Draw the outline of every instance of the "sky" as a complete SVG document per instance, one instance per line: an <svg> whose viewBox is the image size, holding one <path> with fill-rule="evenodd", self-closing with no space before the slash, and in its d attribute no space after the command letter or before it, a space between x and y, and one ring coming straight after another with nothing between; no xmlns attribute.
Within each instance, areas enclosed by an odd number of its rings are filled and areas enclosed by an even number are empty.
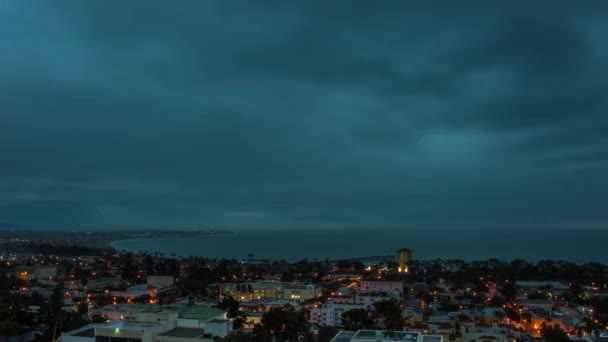
<svg viewBox="0 0 608 342"><path fill-rule="evenodd" d="M179 0L40 1L0 0L0 225L41 229L163 228L190 227L238 229L362 228L431 229L575 228L608 229L608 4L604 1L447 1L293 1Z"/></svg>

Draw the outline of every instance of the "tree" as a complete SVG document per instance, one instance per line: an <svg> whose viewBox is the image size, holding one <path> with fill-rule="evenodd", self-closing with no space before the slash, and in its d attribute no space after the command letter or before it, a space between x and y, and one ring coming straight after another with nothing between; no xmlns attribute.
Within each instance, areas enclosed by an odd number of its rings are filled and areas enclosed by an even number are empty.
<svg viewBox="0 0 608 342"><path fill-rule="evenodd" d="M89 306L87 302L85 301L83 301L79 303L76 310L78 314L82 315L86 315L87 314L89 310Z"/></svg>
<svg viewBox="0 0 608 342"><path fill-rule="evenodd" d="M80 281L83 288L83 296L86 300L87 293L87 289L88 279L86 277L82 277Z"/></svg>
<svg viewBox="0 0 608 342"><path fill-rule="evenodd" d="M319 328L319 332L317 336L317 342L328 342L338 333L338 329L334 327L327 326L323 326Z"/></svg>
<svg viewBox="0 0 608 342"><path fill-rule="evenodd" d="M459 311L459 305L448 301L443 301L440 303L440 307L442 311L449 312L455 312Z"/></svg>
<svg viewBox="0 0 608 342"><path fill-rule="evenodd" d="M580 284L581 283L572 283L569 288L570 293L576 298L581 294L583 290Z"/></svg>
<svg viewBox="0 0 608 342"><path fill-rule="evenodd" d="M597 322L589 317L585 317L581 320L584 324L584 330L586 330L590 335L592 334L596 336L597 337L599 337L601 331L604 325Z"/></svg>
<svg viewBox="0 0 608 342"><path fill-rule="evenodd" d="M504 311L507 317L512 321L517 322L517 323L521 321L521 316L519 312L517 310L507 306L507 307L504 308Z"/></svg>
<svg viewBox="0 0 608 342"><path fill-rule="evenodd" d="M21 326L17 323L9 321L4 321L0 322L0 336L4 337L4 340L7 341L9 340L9 337L13 336L18 335L21 329Z"/></svg>
<svg viewBox="0 0 608 342"><path fill-rule="evenodd" d="M50 299L50 300L45 308L46 314L47 319L48 317L48 326L52 334L52 340L55 341L58 333L60 333L63 326L65 316L62 309L64 297L63 296L63 283L58 283L55 287Z"/></svg>
<svg viewBox="0 0 608 342"><path fill-rule="evenodd" d="M499 291L506 301L512 301L516 298L517 294L516 288L514 283L512 282L506 282L500 289Z"/></svg>
<svg viewBox="0 0 608 342"><path fill-rule="evenodd" d="M355 331L361 329L373 329L373 320L366 309L353 309L342 313L342 321L344 325L346 330L350 330Z"/></svg>
<svg viewBox="0 0 608 342"><path fill-rule="evenodd" d="M256 325L254 328L254 333L257 341L272 341L274 339L279 342L286 341L296 341L303 337L305 338L308 335L309 331L304 311L296 311L291 307L287 307L283 308L274 308L264 314L261 325Z"/></svg>
<svg viewBox="0 0 608 342"><path fill-rule="evenodd" d="M547 342L569 342L569 338L566 332L563 331L560 326L556 324L554 325L547 325L546 323L542 323L540 331L541 335L545 340Z"/></svg>
<svg viewBox="0 0 608 342"><path fill-rule="evenodd" d="M106 321L106 318L99 314L93 314L91 317L91 323L102 323Z"/></svg>
<svg viewBox="0 0 608 342"><path fill-rule="evenodd" d="M220 341L225 342L253 342L254 338L252 334L243 332L244 331L238 331L235 333L233 333L227 336L223 339Z"/></svg>
<svg viewBox="0 0 608 342"><path fill-rule="evenodd" d="M419 291L418 293L417 291L416 298L417 298L422 301L423 301L428 304L434 300L433 296L427 291Z"/></svg>
<svg viewBox="0 0 608 342"><path fill-rule="evenodd" d="M501 296L496 295L491 298L489 305L495 307L502 307L502 306L507 304L507 301Z"/></svg>
<svg viewBox="0 0 608 342"><path fill-rule="evenodd" d="M494 314L496 318L497 317L501 322L503 320L506 315L504 311L500 310L495 310Z"/></svg>
<svg viewBox="0 0 608 342"><path fill-rule="evenodd" d="M233 329L240 329L244 324L246 320L246 316L239 308L239 304L232 296L228 296L222 300L217 306L219 309L226 310L227 314L227 317L233 319Z"/></svg>
<svg viewBox="0 0 608 342"><path fill-rule="evenodd" d="M375 312L375 316L383 320L385 328L388 330L403 330L403 324L402 311L397 302L393 300L386 300L374 303Z"/></svg>

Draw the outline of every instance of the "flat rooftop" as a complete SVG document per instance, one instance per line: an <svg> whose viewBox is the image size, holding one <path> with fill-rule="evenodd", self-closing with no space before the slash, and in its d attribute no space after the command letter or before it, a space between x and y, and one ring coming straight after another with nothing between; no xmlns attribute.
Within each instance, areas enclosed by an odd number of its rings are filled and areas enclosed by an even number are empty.
<svg viewBox="0 0 608 342"><path fill-rule="evenodd" d="M396 331L392 332L376 330L359 330L353 338L354 339L362 339L379 340L387 339L404 341L417 342L422 334L415 332L410 332Z"/></svg>
<svg viewBox="0 0 608 342"><path fill-rule="evenodd" d="M184 338L194 338L199 336L203 334L203 330L202 329L177 327L179 328L177 328L173 329L159 335L164 336L179 337Z"/></svg>
<svg viewBox="0 0 608 342"><path fill-rule="evenodd" d="M116 329L135 330L139 330L152 327L159 326L163 324L162 322L142 322L124 321L118 320L116 321L111 321L111 322L98 325L94 328L107 329Z"/></svg>
<svg viewBox="0 0 608 342"><path fill-rule="evenodd" d="M86 337L94 337L95 335L95 331L94 327L91 327L91 328L77 332L71 336Z"/></svg>
<svg viewBox="0 0 608 342"><path fill-rule="evenodd" d="M223 314L226 312L220 309L202 306L196 305L186 305L181 308L178 313L179 318L187 319L208 320Z"/></svg>
<svg viewBox="0 0 608 342"><path fill-rule="evenodd" d="M331 342L349 342L356 333L357 332L349 331L341 331L332 338Z"/></svg>
<svg viewBox="0 0 608 342"><path fill-rule="evenodd" d="M422 338L422 342L443 342L443 338L442 336L432 335L423 335Z"/></svg>

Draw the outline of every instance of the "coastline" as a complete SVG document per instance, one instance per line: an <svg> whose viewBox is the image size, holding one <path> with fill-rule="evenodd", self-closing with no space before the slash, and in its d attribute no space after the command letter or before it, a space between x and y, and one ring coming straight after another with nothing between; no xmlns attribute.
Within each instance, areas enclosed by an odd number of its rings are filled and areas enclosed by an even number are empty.
<svg viewBox="0 0 608 342"><path fill-rule="evenodd" d="M139 232L129 233L121 238L112 239L108 239L105 246L118 250L123 250L131 252L135 252L135 251L115 246L115 244L133 241L140 241L160 239L196 239L209 238L236 234L236 232L224 230L220 231L198 231L194 230L192 231L179 231L175 232L171 231L166 231L158 232L152 231L152 233L148 232L141 233Z"/></svg>
<svg viewBox="0 0 608 342"><path fill-rule="evenodd" d="M504 260L522 259L531 261L550 260L564 260L577 263L595 261L607 264L608 257L604 252L604 246L602 242L608 240L608 232L579 230L561 231L557 234L548 234L544 231L535 231L524 234L515 234L511 231L493 231L491 239L487 237L487 232L479 231L462 232L456 237L448 231L440 232L418 230L406 231L342 231L338 230L310 231L243 230L230 234L214 235L211 241L208 236L196 238L171 238L131 239L114 241L111 245L114 249L133 252L150 251L183 257L195 256L213 258L248 259L249 253L260 259L298 261L303 259L314 260L327 260L360 259L372 256L387 256L392 255L401 248L410 248L413 252L413 258L418 260L459 259L467 261L485 260L493 258ZM585 249L572 249L572 245L586 245Z"/></svg>

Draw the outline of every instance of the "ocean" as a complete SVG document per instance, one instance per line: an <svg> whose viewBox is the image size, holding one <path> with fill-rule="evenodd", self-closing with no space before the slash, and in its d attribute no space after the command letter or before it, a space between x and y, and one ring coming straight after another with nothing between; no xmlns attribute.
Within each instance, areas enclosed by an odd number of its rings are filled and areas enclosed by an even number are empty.
<svg viewBox="0 0 608 342"><path fill-rule="evenodd" d="M249 230L237 231L233 234L205 236L194 238L146 238L115 241L109 245L119 250L138 252L158 252L181 257L196 256L218 258L248 259L250 253L255 258L294 261L305 259L314 260L331 260L372 256L393 255L399 248L410 248L415 259L426 260L441 258L446 259L482 260L492 258L511 260L519 258L531 261L550 259L577 262L597 261L603 263L608 263L608 231L598 230L454 230L335 230Z"/></svg>
<svg viewBox="0 0 608 342"><path fill-rule="evenodd" d="M169 256L187 257L192 256L243 259L248 259L250 253L255 258L294 261L305 259L314 260L356 258L360 257L394 255L395 251L402 248L412 249L413 258L423 260L438 259L463 259L468 261L492 258L511 260L519 258L531 261L547 259L581 262L594 261L608 263L608 231L587 229L583 230L566 229L544 230L347 230L328 230L247 230L237 231L233 234L206 236L195 238L146 238L117 241L112 242L111 246L119 250L138 252L159 252Z"/></svg>

